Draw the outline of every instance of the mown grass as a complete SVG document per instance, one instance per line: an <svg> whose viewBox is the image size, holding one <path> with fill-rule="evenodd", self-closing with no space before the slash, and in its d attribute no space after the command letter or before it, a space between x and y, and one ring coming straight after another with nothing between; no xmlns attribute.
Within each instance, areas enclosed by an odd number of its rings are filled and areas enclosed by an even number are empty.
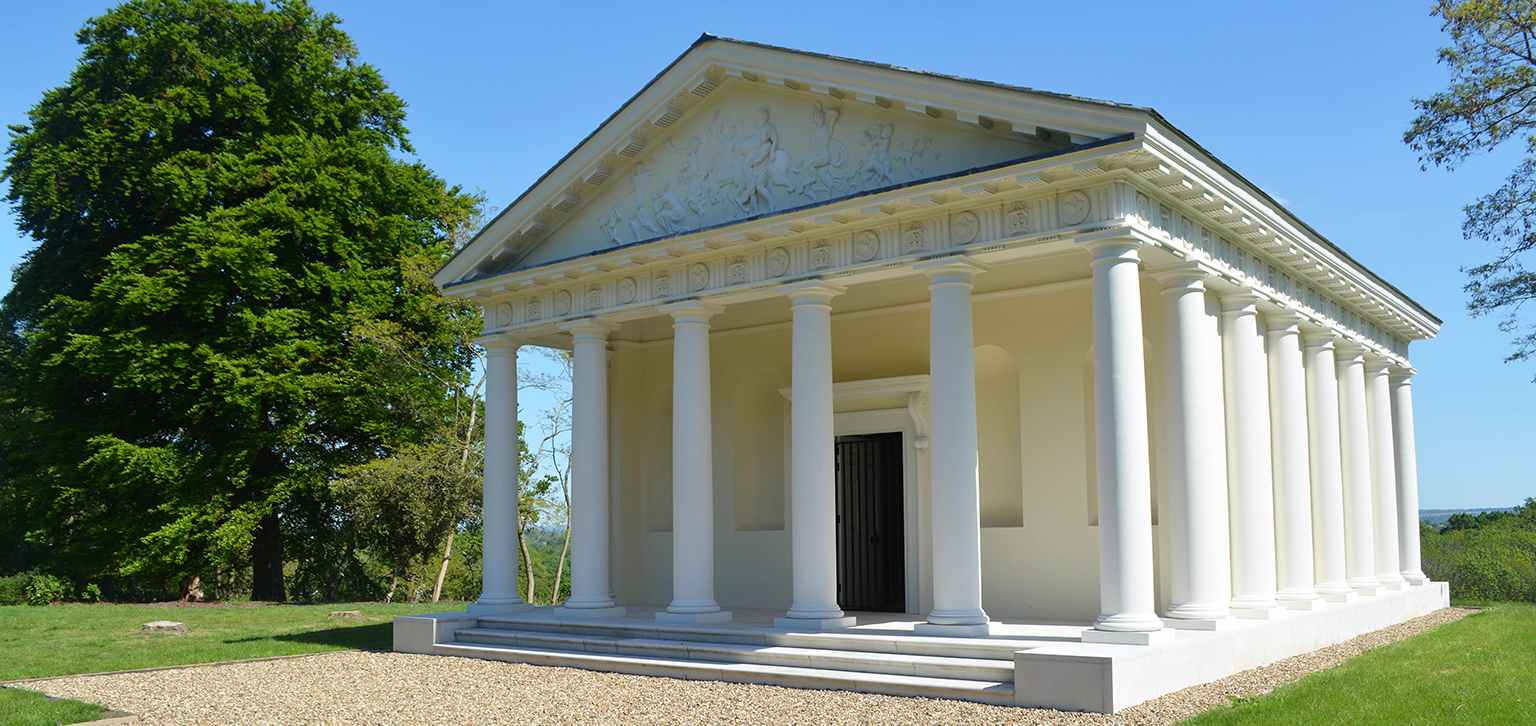
<svg viewBox="0 0 1536 726"><path fill-rule="evenodd" d="M393 616L461 609L462 604L364 604L288 605L176 608L107 604L71 604L42 607L14 606L0 607L0 681L355 649L390 648ZM8 688L0 689L0 726L51 726L93 719L102 709L94 705L46 698L31 692ZM143 623L161 620L179 621L189 627L186 635L153 635L142 632ZM329 619L330 611L359 609L364 619Z"/></svg>
<svg viewBox="0 0 1536 726"><path fill-rule="evenodd" d="M1293 724L1536 724L1536 605L1525 603L1494 603L1485 610L1413 638L1372 650L1335 668L1316 673L1263 696L1245 699L1185 721L1181 726L1201 726Z"/></svg>

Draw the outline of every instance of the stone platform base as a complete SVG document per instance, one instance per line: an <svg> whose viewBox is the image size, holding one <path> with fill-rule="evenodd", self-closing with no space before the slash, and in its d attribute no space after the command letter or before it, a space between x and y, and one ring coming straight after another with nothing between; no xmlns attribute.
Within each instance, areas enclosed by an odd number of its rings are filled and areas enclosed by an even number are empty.
<svg viewBox="0 0 1536 726"><path fill-rule="evenodd" d="M1178 690L1331 645L1449 606L1447 583L1432 583L1302 610L1275 609L1268 619L1229 618L1180 624L1152 633L1097 635L1083 623L1033 623L998 619L978 633L925 633L923 619L914 614L860 613L852 627L794 630L773 627L781 611L735 610L736 619L722 622L665 622L656 606L636 605L613 617L578 619L559 617L552 607L499 615L455 613L395 617L393 642L397 651L458 656L658 676L967 700L985 703L1111 713Z"/></svg>

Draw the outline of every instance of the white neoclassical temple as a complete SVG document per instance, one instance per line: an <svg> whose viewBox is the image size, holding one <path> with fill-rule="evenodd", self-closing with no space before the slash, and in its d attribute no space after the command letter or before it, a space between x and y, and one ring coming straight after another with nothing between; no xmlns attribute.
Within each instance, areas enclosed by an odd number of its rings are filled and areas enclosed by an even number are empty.
<svg viewBox="0 0 1536 726"><path fill-rule="evenodd" d="M558 163L434 275L443 292L484 308L487 373L483 596L466 612L397 619L397 649L686 677L776 683L1105 711L1355 636L1447 605L1447 589L1420 572L1409 342L1434 337L1441 321L1364 267L1152 110L704 36ZM536 608L519 598L515 550L517 357L526 345L573 351L572 595L561 607Z"/></svg>

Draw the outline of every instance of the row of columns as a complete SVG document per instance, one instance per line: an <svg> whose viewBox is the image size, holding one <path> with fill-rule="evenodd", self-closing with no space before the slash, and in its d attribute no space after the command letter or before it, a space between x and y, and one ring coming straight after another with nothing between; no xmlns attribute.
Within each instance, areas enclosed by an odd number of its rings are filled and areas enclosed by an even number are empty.
<svg viewBox="0 0 1536 726"><path fill-rule="evenodd" d="M1171 618L1205 620L1290 607L1425 579L1419 569L1411 395L1407 378L1322 329L1306 329L1294 312L1266 314L1264 338L1258 334L1258 297L1244 289L1221 295L1221 333L1206 308L1204 269L1188 265L1158 272L1165 299ZM1149 445L1137 239L1111 238L1087 242L1092 267L1101 613L1085 641L1147 643L1168 635L1154 608ZM984 636L990 624L981 602L979 499L971 288L983 265L962 256L917 264L929 280L933 607L919 633ZM792 628L833 628L853 624L837 605L830 300L845 289L825 281L808 281L786 289L792 312L792 608L775 624ZM723 308L689 299L660 308L673 318L673 599L658 621L694 623L731 619L714 600L712 446L710 411L709 319ZM571 323L575 377L572 503L572 595L558 614L583 618L622 613L609 594L607 324L589 319ZM516 447L487 446L485 467L485 583L479 609L518 608L515 551ZM493 335L480 341L487 348L487 441L516 441L516 340Z"/></svg>

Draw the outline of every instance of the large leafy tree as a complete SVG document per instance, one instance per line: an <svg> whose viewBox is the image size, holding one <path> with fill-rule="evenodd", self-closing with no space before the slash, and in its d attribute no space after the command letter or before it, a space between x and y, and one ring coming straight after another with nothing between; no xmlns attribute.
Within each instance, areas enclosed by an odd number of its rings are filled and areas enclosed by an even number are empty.
<svg viewBox="0 0 1536 726"><path fill-rule="evenodd" d="M337 510L328 492L336 471L432 440L452 417L453 394L464 389L473 354L466 341L477 324L471 310L438 296L427 275L451 248L450 236L477 201L409 161L404 106L329 15L319 14L301 0L280 0L272 5L228 0L132 0L87 23L77 37L85 51L67 85L46 92L23 126L12 126L4 173L19 226L37 241L0 306L3 397L13 404L0 420L4 472L33 541L61 569L79 576L128 575L170 581L251 566L253 598L284 600L284 520Z"/></svg>
<svg viewBox="0 0 1536 726"><path fill-rule="evenodd" d="M1438 0L1431 12L1441 18L1452 45L1439 50L1439 59L1453 74L1449 87L1427 99L1413 100L1420 113L1403 138L1420 155L1421 164L1455 169L1475 155L1489 151L1512 139L1524 143L1526 156L1501 187L1466 207L1465 236L1495 242L1501 249L1492 261L1466 269L1470 311L1476 315L1504 312L1501 328L1515 335L1515 348L1508 361L1536 358L1536 331L1518 316L1523 305L1536 298L1536 273L1526 268L1522 260L1536 245L1536 0Z"/></svg>

